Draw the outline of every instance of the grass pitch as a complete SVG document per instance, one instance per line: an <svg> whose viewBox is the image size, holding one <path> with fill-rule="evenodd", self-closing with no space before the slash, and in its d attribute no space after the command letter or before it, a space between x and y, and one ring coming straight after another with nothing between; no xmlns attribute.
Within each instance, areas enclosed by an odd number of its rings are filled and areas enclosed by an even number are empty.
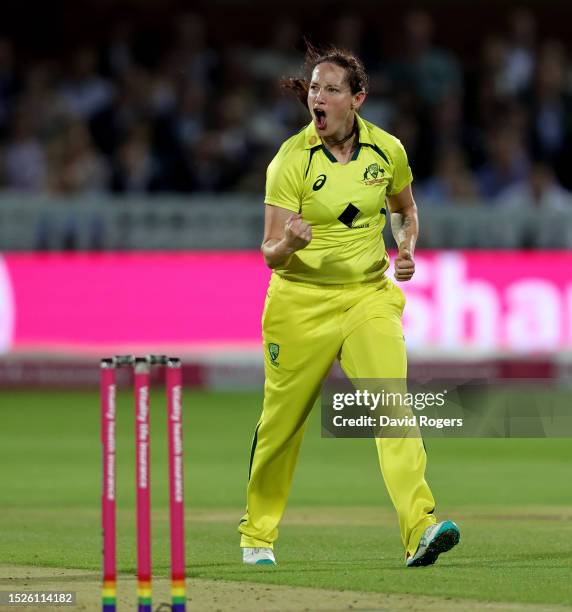
<svg viewBox="0 0 572 612"><path fill-rule="evenodd" d="M458 522L462 531L461 544L429 568L406 569L395 517L380 475L373 440L321 439L317 409L312 416L276 550L279 565L275 568L253 568L240 565L236 527L243 510L251 438L260 410L261 396L251 393L194 393L185 396L185 437L188 573L194 578L366 592L417 595L493 602L572 605L572 463L570 439L513 440L427 440L428 479L436 498L438 519L450 518ZM7 574L9 565L100 570L99 500L101 484L98 393L94 392L1 392L0 460L3 467L0 533L0 574ZM135 545L133 411L131 395L126 392L118 397L118 564L120 572L135 572ZM152 396L152 482L154 510L153 545L155 574L168 575L168 493L165 425L166 413L159 389Z"/></svg>

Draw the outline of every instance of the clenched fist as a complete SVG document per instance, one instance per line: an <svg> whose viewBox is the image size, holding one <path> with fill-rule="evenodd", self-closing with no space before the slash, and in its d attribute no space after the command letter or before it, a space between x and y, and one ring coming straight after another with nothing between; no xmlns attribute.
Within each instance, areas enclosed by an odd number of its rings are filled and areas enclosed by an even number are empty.
<svg viewBox="0 0 572 612"><path fill-rule="evenodd" d="M304 222L301 214L292 214L287 220L285 224L284 239L287 245L294 251L300 250L306 247L312 239L312 231L310 225Z"/></svg>
<svg viewBox="0 0 572 612"><path fill-rule="evenodd" d="M395 278L399 281L407 281L411 279L415 271L415 264L410 250L406 247L399 247L398 255L395 261Z"/></svg>

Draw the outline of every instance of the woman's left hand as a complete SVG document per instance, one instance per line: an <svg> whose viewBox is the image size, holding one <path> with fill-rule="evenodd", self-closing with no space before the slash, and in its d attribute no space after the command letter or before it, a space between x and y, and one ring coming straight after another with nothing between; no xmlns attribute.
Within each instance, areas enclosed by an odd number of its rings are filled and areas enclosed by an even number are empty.
<svg viewBox="0 0 572 612"><path fill-rule="evenodd" d="M408 281L413 277L415 270L415 263L411 252L408 248L402 247L399 250L398 255L395 261L395 279L401 282Z"/></svg>

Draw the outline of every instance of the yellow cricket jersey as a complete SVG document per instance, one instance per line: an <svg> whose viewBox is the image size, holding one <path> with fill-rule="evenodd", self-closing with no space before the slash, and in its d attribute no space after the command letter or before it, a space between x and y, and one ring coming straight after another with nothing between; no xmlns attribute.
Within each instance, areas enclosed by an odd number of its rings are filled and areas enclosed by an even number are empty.
<svg viewBox="0 0 572 612"><path fill-rule="evenodd" d="M305 222L311 225L313 237L309 245L292 256L286 267L274 270L286 279L317 284L344 284L377 280L390 265L382 234L386 219L386 197L399 193L412 182L412 175L404 148L399 140L371 123L358 116L359 144L350 162L341 165L324 146L313 122L283 144L267 170L265 203L301 213Z"/></svg>

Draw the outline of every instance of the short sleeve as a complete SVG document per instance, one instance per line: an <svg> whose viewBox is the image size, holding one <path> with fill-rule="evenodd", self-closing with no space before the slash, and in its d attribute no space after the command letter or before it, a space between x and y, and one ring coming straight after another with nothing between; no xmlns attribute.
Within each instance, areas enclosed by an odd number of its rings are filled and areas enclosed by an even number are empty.
<svg viewBox="0 0 572 612"><path fill-rule="evenodd" d="M392 152L392 154L394 165L392 182L388 191L388 195L395 195L399 193L408 185L412 183L413 177L411 169L409 165L406 152L403 146L399 140L396 140L396 146Z"/></svg>
<svg viewBox="0 0 572 612"><path fill-rule="evenodd" d="M296 167L295 160L292 156L284 157L279 154L272 161L267 169L265 203L281 207L296 213L300 212L302 196L303 182L300 170Z"/></svg>

